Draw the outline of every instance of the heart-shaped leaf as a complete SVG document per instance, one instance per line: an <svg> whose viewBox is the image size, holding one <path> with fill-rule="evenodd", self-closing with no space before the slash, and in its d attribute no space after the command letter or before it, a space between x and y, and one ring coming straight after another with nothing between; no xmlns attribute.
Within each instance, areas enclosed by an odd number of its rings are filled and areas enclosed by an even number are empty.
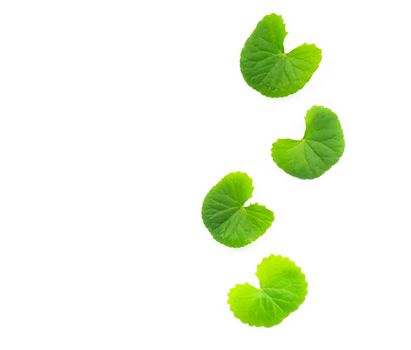
<svg viewBox="0 0 411 350"><path fill-rule="evenodd" d="M283 20L281 16L275 14L271 14L264 17L259 23L251 35L247 40L241 53L240 64L242 74L247 84L264 95L270 97L283 97L294 93L303 88L310 79L318 67L321 61L321 50L312 44L303 44L285 55L284 50L284 40L287 34Z"/></svg>
<svg viewBox="0 0 411 350"><path fill-rule="evenodd" d="M307 113L305 118L306 128L304 137L300 140L284 139L280 139L275 142L272 147L272 158L278 166L290 175L303 179L312 179L320 176L338 162L344 151L345 145L343 130L336 114L329 109L319 106L313 106Z"/></svg>
<svg viewBox="0 0 411 350"><path fill-rule="evenodd" d="M254 204L244 207L244 203L251 198L253 190L252 180L246 173L236 172L227 175L211 189L204 199L202 210L202 218L205 225L215 239L219 242L230 247L242 247L254 241L263 234L271 225L274 219L273 212L258 204Z"/></svg>
<svg viewBox="0 0 411 350"><path fill-rule="evenodd" d="M286 257L272 255L266 258L258 265L256 275L260 283L260 288L257 288L247 283L243 284L239 284L230 290L228 301L230 308L234 315L244 323L254 326L270 327L278 324L292 312L296 310L304 302L307 291L307 283L304 275L299 267L293 262Z"/></svg>

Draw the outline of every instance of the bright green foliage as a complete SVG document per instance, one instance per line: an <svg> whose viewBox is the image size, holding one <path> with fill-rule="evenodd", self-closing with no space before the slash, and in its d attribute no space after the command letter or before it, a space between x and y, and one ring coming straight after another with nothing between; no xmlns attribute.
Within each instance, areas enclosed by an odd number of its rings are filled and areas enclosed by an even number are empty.
<svg viewBox="0 0 411 350"><path fill-rule="evenodd" d="M260 288L256 288L248 283L243 284L239 284L230 290L228 301L230 308L234 315L244 323L255 326L271 327L278 324L292 312L296 310L304 302L307 291L307 284L305 277L300 268L287 258L280 256L272 255L263 259L258 266L256 274L260 283Z"/></svg>
<svg viewBox="0 0 411 350"><path fill-rule="evenodd" d="M321 61L321 50L312 44L303 44L285 55L284 50L284 40L287 34L283 20L281 16L275 14L271 14L266 16L258 23L256 28L246 42L241 54L240 65L243 76L245 80L250 86L264 95L270 97L283 97L294 93L303 88L309 80L318 67Z"/></svg>
<svg viewBox="0 0 411 350"><path fill-rule="evenodd" d="M319 106L313 106L307 113L305 118L306 128L304 137L300 140L284 139L280 139L275 142L272 147L272 157L278 166L290 175L303 179L312 179L320 176L338 162L344 151L345 145L343 132L340 123L336 114L329 109Z"/></svg>
<svg viewBox="0 0 411 350"><path fill-rule="evenodd" d="M203 222L214 238L219 242L230 247L242 247L254 241L263 234L271 225L274 219L273 212L258 204L250 204L244 208L244 203L251 198L253 190L252 180L246 173L236 172L227 175L210 190L204 200L202 208L202 214Z"/></svg>

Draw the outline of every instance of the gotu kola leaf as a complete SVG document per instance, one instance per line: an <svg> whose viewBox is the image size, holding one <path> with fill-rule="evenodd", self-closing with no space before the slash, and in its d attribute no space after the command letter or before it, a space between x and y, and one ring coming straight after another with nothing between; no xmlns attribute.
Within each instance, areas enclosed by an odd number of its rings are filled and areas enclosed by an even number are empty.
<svg viewBox="0 0 411 350"><path fill-rule="evenodd" d="M230 308L234 315L244 323L254 326L270 327L278 324L284 320L289 314L297 309L304 302L307 291L307 283L304 275L299 267L293 262L287 258L280 256L272 255L266 258L258 265L256 275L259 280L260 288L257 288L247 283L243 284L239 284L230 290L228 301Z"/></svg>
<svg viewBox="0 0 411 350"><path fill-rule="evenodd" d="M246 173L236 172L227 175L211 189L204 199L202 210L202 218L205 225L212 235L214 239L223 244L230 247L242 247L254 241L263 234L271 225L274 219L273 212L261 205L257 204L243 205L247 200L251 198L253 190L252 180Z"/></svg>
<svg viewBox="0 0 411 350"><path fill-rule="evenodd" d="M345 145L343 130L336 114L329 109L319 106L313 106L307 113L305 118L306 130L303 139L299 140L285 139L280 139L275 142L272 147L272 158L278 166L290 175L303 179L312 179L320 176L338 162L344 151Z"/></svg>
<svg viewBox="0 0 411 350"><path fill-rule="evenodd" d="M284 53L284 40L287 34L283 20L281 16L275 14L271 14L264 17L259 23L251 35L247 40L241 53L240 64L241 71L247 84L264 95L270 97L283 97L294 93L303 88L310 79L318 67L321 61L321 50L312 44L304 44L294 49L288 53Z"/></svg>

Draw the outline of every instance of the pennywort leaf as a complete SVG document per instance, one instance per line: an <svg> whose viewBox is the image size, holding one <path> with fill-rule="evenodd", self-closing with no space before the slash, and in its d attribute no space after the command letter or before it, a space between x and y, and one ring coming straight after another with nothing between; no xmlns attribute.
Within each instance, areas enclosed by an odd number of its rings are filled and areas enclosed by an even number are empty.
<svg viewBox="0 0 411 350"><path fill-rule="evenodd" d="M336 114L329 109L319 106L313 106L307 113L305 118L306 128L305 134L302 140L282 139L277 140L272 146L272 158L278 166L290 175L303 179L312 179L320 176L338 162L344 151L345 145L343 130Z"/></svg>
<svg viewBox="0 0 411 350"><path fill-rule="evenodd" d="M252 326L267 327L271 327L280 323L292 312L296 310L304 302L307 292L307 283L304 275L299 267L293 262L287 258L277 255L272 255L266 258L258 265L256 274L261 288L257 288L247 283L237 285L231 289L228 295L228 303L235 317L239 318L242 322Z"/></svg>
<svg viewBox="0 0 411 350"><path fill-rule="evenodd" d="M251 204L244 207L244 203L251 198L253 190L252 180L246 173L236 172L227 175L211 189L204 199L202 210L202 218L205 225L213 237L219 242L230 247L242 247L254 241L263 234L271 225L274 219L274 213L260 204Z"/></svg>
<svg viewBox="0 0 411 350"><path fill-rule="evenodd" d="M270 97L283 97L294 93L303 88L317 69L321 61L321 50L312 44L304 44L296 48L288 53L284 53L284 40L287 34L283 20L281 16L275 14L271 14L264 17L259 23L251 35L247 40L241 53L240 64L241 71L247 84L264 95Z"/></svg>

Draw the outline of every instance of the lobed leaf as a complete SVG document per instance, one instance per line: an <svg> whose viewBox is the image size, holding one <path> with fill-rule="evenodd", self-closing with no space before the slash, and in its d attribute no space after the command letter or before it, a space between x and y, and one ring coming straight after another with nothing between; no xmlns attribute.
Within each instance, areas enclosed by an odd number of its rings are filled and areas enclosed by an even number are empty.
<svg viewBox="0 0 411 350"><path fill-rule="evenodd" d="M272 158L278 166L290 175L303 179L312 179L320 176L338 162L344 151L345 147L344 137L342 128L337 116L334 112L327 108L319 106L313 106L307 113L305 118L306 130L303 139L299 140L285 139L280 139L275 142L272 147Z"/></svg>
<svg viewBox="0 0 411 350"><path fill-rule="evenodd" d="M292 312L296 310L304 302L307 292L307 283L304 275L299 267L293 262L287 258L280 256L272 255L263 259L258 266L256 274L260 283L260 288L257 288L247 283L243 284L239 284L230 290L228 301L231 310L235 317L239 318L242 322L254 326L271 327L280 323Z"/></svg>
<svg viewBox="0 0 411 350"><path fill-rule="evenodd" d="M274 213L262 205L257 204L243 205L247 200L251 198L253 190L252 180L246 173L236 172L227 175L211 189L204 199L202 210L202 218L205 225L215 240L229 247L242 247L254 241L263 234L271 225L274 219Z"/></svg>
<svg viewBox="0 0 411 350"><path fill-rule="evenodd" d="M251 35L247 40L241 53L240 64L241 71L247 84L264 95L270 97L283 97L294 93L303 88L305 84L309 81L321 62L321 50L312 44L304 44L296 48L288 53L284 53L284 40L287 34L283 20L281 16L275 14L271 14L264 17L259 23Z"/></svg>

